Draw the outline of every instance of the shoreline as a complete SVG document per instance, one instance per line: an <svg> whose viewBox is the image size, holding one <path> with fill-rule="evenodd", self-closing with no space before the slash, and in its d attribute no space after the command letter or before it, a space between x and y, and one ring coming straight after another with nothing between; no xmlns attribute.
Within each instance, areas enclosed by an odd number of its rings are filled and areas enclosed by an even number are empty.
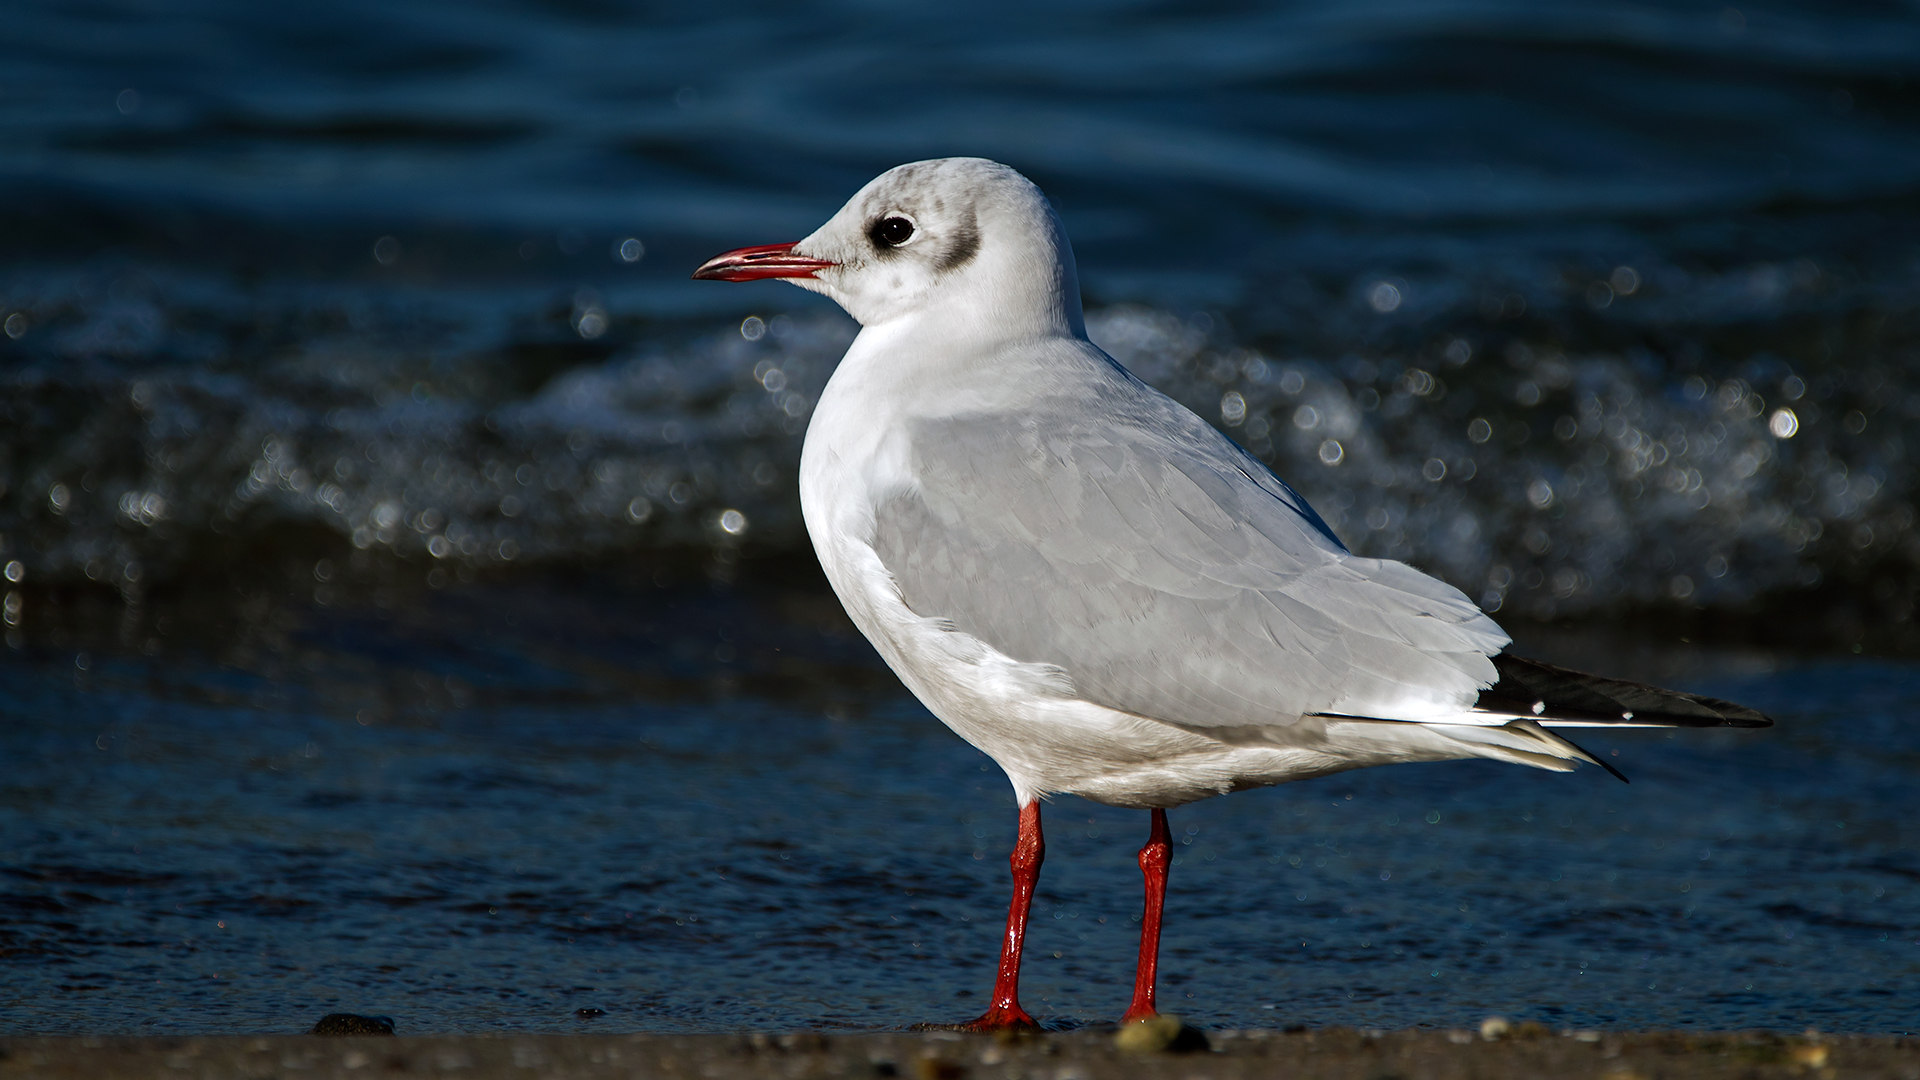
<svg viewBox="0 0 1920 1080"><path fill-rule="evenodd" d="M1770 1032L1552 1032L1523 1024L1497 1040L1470 1031L1268 1030L1206 1032L1207 1048L1180 1052L1124 1050L1107 1030L1089 1030L1010 1037L940 1032L715 1035L577 1034L426 1035L366 1037L280 1036L0 1037L0 1078L261 1078L459 1077L466 1080L630 1078L903 1077L918 1080L1074 1080L1286 1077L1290 1080L1378 1080L1382 1078L1593 1077L1603 1080L1684 1080L1695 1077L1863 1077L1920 1080L1920 1037L1905 1035L1786 1035Z"/></svg>

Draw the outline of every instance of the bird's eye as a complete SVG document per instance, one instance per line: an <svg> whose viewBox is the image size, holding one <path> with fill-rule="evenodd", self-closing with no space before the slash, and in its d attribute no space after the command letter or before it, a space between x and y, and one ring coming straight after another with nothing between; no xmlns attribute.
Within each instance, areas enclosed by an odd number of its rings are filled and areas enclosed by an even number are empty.
<svg viewBox="0 0 1920 1080"><path fill-rule="evenodd" d="M900 216L889 216L879 220L869 230L870 238L878 245L884 247L899 247L908 242L914 235L915 227L912 221Z"/></svg>

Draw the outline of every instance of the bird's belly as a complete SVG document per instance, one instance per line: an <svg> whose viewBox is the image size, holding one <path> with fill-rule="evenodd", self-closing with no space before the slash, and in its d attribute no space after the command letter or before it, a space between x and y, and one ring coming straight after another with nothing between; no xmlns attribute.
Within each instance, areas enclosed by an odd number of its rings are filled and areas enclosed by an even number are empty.
<svg viewBox="0 0 1920 1080"><path fill-rule="evenodd" d="M1340 771L1356 766L1308 725L1264 741L1222 740L1206 733L1107 708L1075 697L1067 680L1055 669L1010 658L936 618L922 617L906 607L870 545L842 532L819 545L827 575L853 621L909 689L943 723L1003 767L1021 804L1042 794L1069 793L1124 807L1170 807L1235 790Z"/></svg>

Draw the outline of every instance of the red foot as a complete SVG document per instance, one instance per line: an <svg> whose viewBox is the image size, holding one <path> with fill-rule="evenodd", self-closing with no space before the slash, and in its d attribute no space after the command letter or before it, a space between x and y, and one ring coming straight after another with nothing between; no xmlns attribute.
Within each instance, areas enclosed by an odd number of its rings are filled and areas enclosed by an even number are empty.
<svg viewBox="0 0 1920 1080"><path fill-rule="evenodd" d="M1145 891L1140 945L1134 996L1130 1007L1121 1020L1122 1025L1158 1016L1156 1005L1157 964L1167 879L1171 858L1170 833L1164 809L1154 809L1151 814L1150 836L1138 856L1144 879Z"/></svg>
<svg viewBox="0 0 1920 1080"><path fill-rule="evenodd" d="M966 1023L950 1025L922 1025L928 1030L956 1030L986 1033L1005 1031L1039 1031L1041 1026L1019 1005L1017 998L1019 971L1032 896L1044 856L1044 843L1040 820L1040 805L1037 799L1020 809L1018 840L1010 859L1014 888L991 1005L983 1015Z"/></svg>

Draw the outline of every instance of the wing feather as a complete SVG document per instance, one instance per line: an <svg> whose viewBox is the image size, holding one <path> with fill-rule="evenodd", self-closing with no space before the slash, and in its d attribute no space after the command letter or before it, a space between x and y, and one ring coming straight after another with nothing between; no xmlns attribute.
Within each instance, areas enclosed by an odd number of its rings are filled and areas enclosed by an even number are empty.
<svg viewBox="0 0 1920 1080"><path fill-rule="evenodd" d="M874 547L915 613L945 619L1013 659L1059 666L1085 700L1135 714L1200 727L1287 724L1316 711L1407 720L1466 712L1497 675L1487 657L1506 645L1506 635L1459 591L1402 563L1353 557L1302 499L1261 464L1189 412L1120 371L1088 388L1021 408L917 420L909 424L913 486L885 494L876 507Z"/></svg>

